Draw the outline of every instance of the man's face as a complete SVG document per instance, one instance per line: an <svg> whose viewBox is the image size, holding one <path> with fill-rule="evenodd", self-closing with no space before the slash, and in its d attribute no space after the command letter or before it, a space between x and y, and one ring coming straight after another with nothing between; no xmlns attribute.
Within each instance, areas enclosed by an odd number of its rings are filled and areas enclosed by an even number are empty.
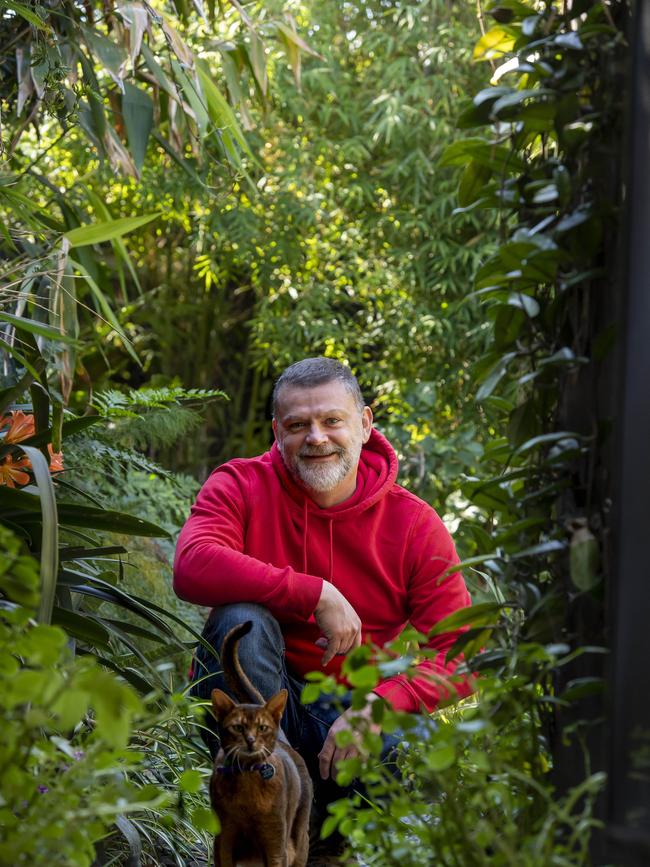
<svg viewBox="0 0 650 867"><path fill-rule="evenodd" d="M367 406L361 413L352 395L341 381L334 381L309 388L286 386L279 393L276 417L273 422L273 428L279 449L288 470L308 488L314 491L336 495L339 490L346 498L353 493L357 467L362 445L369 439L372 423L372 414Z"/></svg>

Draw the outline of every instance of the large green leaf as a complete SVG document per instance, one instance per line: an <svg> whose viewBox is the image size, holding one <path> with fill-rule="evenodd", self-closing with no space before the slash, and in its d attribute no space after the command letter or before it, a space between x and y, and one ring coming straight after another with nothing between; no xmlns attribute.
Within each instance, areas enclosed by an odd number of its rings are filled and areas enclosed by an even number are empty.
<svg viewBox="0 0 650 867"><path fill-rule="evenodd" d="M460 140L452 143L446 147L439 161L440 166L465 166L472 160L478 164L482 165L496 172L519 172L525 169L525 164L521 158L504 145L494 143L482 138L474 137Z"/></svg>
<svg viewBox="0 0 650 867"><path fill-rule="evenodd" d="M67 526L92 529L150 537L169 537L169 533L159 526L132 515L78 504L58 503L58 514L60 523ZM3 493L2 502L0 502L0 513L9 517L19 516L22 522L33 523L40 520L41 507L39 497L26 490L7 489Z"/></svg>
<svg viewBox="0 0 650 867"><path fill-rule="evenodd" d="M144 162L147 146L153 123L153 101L147 92L127 81L124 85L125 91L122 100L122 113L126 129L129 146L136 167L139 172Z"/></svg>
<svg viewBox="0 0 650 867"><path fill-rule="evenodd" d="M142 294L141 286L138 275L124 241L121 237L110 240L116 256L124 262L139 293ZM104 200L86 185L86 194L92 206L97 219L103 221L113 220L113 216ZM99 275L96 269L88 268L89 251L82 247L76 255L86 269L86 271L95 282L102 296L106 300L106 293L101 290L98 283ZM125 293L123 276L120 269L120 282ZM96 295L99 304L102 300ZM106 301L106 306L110 307Z"/></svg>
<svg viewBox="0 0 650 867"><path fill-rule="evenodd" d="M516 603L508 602L503 603L489 602L460 609L437 623L429 632L429 638L450 632L466 626L475 627L489 626L495 623L503 610L518 607Z"/></svg>
<svg viewBox="0 0 650 867"><path fill-rule="evenodd" d="M110 632L96 616L72 610L66 607L54 606L52 619L52 623L64 629L67 634L90 645L108 650L110 646Z"/></svg>
<svg viewBox="0 0 650 867"><path fill-rule="evenodd" d="M62 236L68 241L70 247L75 247L100 243L120 237L145 225L160 216L160 212L134 217L120 218L113 220L99 222L79 227L69 231Z"/></svg>
<svg viewBox="0 0 650 867"><path fill-rule="evenodd" d="M7 8L13 11L35 27L41 30L47 31L51 31L50 25L44 21L27 5L16 0L4 0L3 5ZM43 11L42 7L37 7Z"/></svg>
<svg viewBox="0 0 650 867"><path fill-rule="evenodd" d="M61 576L69 591L110 603L118 607L131 611L158 628L165 635L180 646L184 646L164 621L150 610L146 604L142 604L129 594L105 582L95 579L90 576L83 576L65 569ZM79 576L85 578L88 583L69 583L70 581L79 580Z"/></svg>
<svg viewBox="0 0 650 867"><path fill-rule="evenodd" d="M474 49L473 58L476 61L480 61L496 59L501 59L504 55L512 50L515 42L516 34L513 30L499 26L495 26L486 32L477 43Z"/></svg>
<svg viewBox="0 0 650 867"><path fill-rule="evenodd" d="M0 512L3 516L28 512L40 513L41 509L40 500L37 494L32 493L26 489L15 489L7 487L2 492L2 496L0 499Z"/></svg>
<svg viewBox="0 0 650 867"><path fill-rule="evenodd" d="M17 329L54 341L62 342L71 345L76 343L75 339L62 332L56 328L40 322L22 317L12 315L4 312L0 312L0 320L10 323Z"/></svg>
<svg viewBox="0 0 650 867"><path fill-rule="evenodd" d="M139 692L144 695L151 693L152 687L150 681L143 677L135 670L129 667L125 667L121 666L111 658L92 653L84 648L79 648L77 652L79 656L88 656L94 658L103 666L113 671L122 677Z"/></svg>
<svg viewBox="0 0 650 867"><path fill-rule="evenodd" d="M154 524L132 515L80 505L64 503L59 503L59 520L63 525L122 533L139 536L169 538L169 532Z"/></svg>
<svg viewBox="0 0 650 867"><path fill-rule="evenodd" d="M38 614L39 623L50 624L52 615L58 570L58 531L57 508L54 488L49 470L49 464L38 448L21 444L16 447L21 449L30 460L39 495L42 525L40 559L41 583L41 596Z"/></svg>
<svg viewBox="0 0 650 867"><path fill-rule="evenodd" d="M239 146L249 157L253 157L251 150L230 106L215 84L207 62L203 60L197 60L197 72L205 97L210 118L217 127L228 132Z"/></svg>

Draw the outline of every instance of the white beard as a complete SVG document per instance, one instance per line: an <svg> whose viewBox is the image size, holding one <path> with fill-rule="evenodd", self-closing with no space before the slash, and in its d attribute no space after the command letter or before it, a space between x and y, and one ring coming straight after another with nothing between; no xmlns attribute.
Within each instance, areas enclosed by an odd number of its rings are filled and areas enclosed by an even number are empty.
<svg viewBox="0 0 650 867"><path fill-rule="evenodd" d="M337 446L329 446L314 448L305 448L291 459L286 456L282 444L278 441L278 448L289 471L302 482L305 487L318 492L327 492L336 488L346 477L359 460L362 446L362 440L360 436L352 442L347 449ZM336 453L338 457L336 461L320 465L310 463L302 458L306 455L331 454Z"/></svg>

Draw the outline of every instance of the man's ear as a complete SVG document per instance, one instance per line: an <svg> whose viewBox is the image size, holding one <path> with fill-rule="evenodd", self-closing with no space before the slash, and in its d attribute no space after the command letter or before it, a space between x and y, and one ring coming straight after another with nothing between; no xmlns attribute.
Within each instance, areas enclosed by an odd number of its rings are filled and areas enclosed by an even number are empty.
<svg viewBox="0 0 650 867"><path fill-rule="evenodd" d="M373 416L372 411L369 406L365 406L362 412L362 442L366 443L370 436L373 424Z"/></svg>
<svg viewBox="0 0 650 867"><path fill-rule="evenodd" d="M277 441L277 422L275 418L273 418L272 421L272 428L274 436L274 437Z"/></svg>

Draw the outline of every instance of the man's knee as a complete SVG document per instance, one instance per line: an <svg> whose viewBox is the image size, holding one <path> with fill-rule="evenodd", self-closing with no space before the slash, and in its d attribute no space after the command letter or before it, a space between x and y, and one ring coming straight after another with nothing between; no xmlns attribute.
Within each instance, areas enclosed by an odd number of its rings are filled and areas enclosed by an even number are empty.
<svg viewBox="0 0 650 867"><path fill-rule="evenodd" d="M252 631L240 640L238 647L238 657L243 670L266 699L274 694L282 686L284 662L284 645L281 630L277 621L265 607L254 603L233 603L213 610L203 631L203 639L219 654L224 638L232 628L246 621L253 621ZM207 697L212 689L216 687L227 690L221 671L221 664L213 658L209 658L205 647L200 646L196 654L197 674L209 672L212 676L193 690L193 694Z"/></svg>
<svg viewBox="0 0 650 867"><path fill-rule="evenodd" d="M252 621L253 625L251 632L240 641L240 649L246 644L253 644L258 646L262 643L272 647L277 647L280 653L283 649L283 640L279 624L266 607L255 603L242 602L221 606L213 609L206 623L203 633L204 639L219 652L225 637L232 628L246 621Z"/></svg>

